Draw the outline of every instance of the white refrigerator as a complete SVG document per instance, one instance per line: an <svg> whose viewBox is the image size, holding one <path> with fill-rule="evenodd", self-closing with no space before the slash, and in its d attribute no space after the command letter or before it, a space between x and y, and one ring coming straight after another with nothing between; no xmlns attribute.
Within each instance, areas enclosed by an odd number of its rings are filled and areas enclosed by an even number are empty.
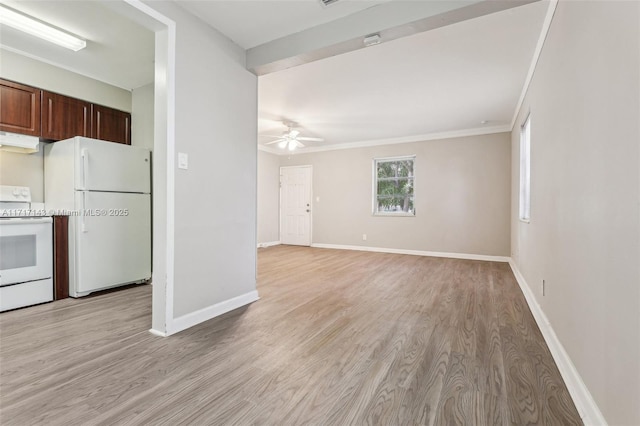
<svg viewBox="0 0 640 426"><path fill-rule="evenodd" d="M151 278L151 165L151 155L149 150L132 146L80 137L47 144L45 148L45 208L51 212L69 215L69 294L73 297L81 297L93 292L132 283L143 282Z"/></svg>

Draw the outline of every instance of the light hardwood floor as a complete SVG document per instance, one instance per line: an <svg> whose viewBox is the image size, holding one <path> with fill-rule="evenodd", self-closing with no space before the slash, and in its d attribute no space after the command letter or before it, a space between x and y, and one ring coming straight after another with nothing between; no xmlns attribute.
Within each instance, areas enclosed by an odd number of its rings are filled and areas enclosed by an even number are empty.
<svg viewBox="0 0 640 426"><path fill-rule="evenodd" d="M299 425L423 425L439 424L472 425L573 425L582 423L525 301L507 264L401 255L280 246L259 250L258 283L260 301L165 339L150 334L150 286L142 286L78 300L71 299L0 314L0 425L52 424L57 425Z"/></svg>

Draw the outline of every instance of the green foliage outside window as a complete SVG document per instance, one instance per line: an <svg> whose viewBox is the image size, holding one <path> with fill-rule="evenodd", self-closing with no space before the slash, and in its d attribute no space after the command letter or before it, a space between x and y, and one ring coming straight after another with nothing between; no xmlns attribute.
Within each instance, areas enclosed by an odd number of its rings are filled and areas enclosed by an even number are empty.
<svg viewBox="0 0 640 426"><path fill-rule="evenodd" d="M400 158L376 159L374 162L376 181L375 194L375 213L390 214L415 215L414 200L414 163L415 157L402 157Z"/></svg>

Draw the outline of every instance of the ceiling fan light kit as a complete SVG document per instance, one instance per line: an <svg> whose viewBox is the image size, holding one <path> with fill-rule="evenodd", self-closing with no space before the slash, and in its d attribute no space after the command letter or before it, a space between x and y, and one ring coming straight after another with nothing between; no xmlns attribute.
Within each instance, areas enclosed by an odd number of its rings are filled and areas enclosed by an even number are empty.
<svg viewBox="0 0 640 426"><path fill-rule="evenodd" d="M321 142L325 140L321 138L309 137L303 137L299 136L301 131L292 128L289 124L288 126L288 130L281 135L276 136L274 135L264 135L265 137L269 137L276 138L276 140L266 143L265 145L277 144L278 148L283 149L288 149L289 151L293 151L298 148L302 148L306 146L300 142L301 140L306 141L310 141Z"/></svg>

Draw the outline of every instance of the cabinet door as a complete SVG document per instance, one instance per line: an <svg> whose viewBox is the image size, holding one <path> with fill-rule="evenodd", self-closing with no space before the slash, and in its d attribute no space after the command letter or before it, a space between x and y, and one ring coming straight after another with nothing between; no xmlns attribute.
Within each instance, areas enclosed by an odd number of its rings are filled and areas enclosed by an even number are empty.
<svg viewBox="0 0 640 426"><path fill-rule="evenodd" d="M91 137L97 139L131 145L130 137L131 133L131 114L103 106L92 104L92 128Z"/></svg>
<svg viewBox="0 0 640 426"><path fill-rule="evenodd" d="M36 136L40 136L41 130L40 122L41 108L40 89L35 88L0 79L0 131L4 131Z"/></svg>
<svg viewBox="0 0 640 426"><path fill-rule="evenodd" d="M42 137L46 139L56 141L70 138L78 136L90 137L91 104L81 100L49 92L43 90L42 97Z"/></svg>

